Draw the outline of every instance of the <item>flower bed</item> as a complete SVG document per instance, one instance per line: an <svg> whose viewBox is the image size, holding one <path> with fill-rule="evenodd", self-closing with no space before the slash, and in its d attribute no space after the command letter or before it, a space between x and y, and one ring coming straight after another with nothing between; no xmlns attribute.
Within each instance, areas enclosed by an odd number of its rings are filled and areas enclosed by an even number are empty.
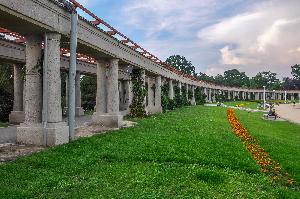
<svg viewBox="0 0 300 199"><path fill-rule="evenodd" d="M227 113L228 120L232 127L236 136L240 138L250 152L252 156L252 157L261 168L261 171L267 175L271 177L272 181L275 182L279 183L283 185L295 188L298 187L295 180L286 172L283 169L277 161L273 160L265 150L260 146L255 138L251 136L247 130L248 129L245 129L241 123L235 115L235 113L233 109L229 109L228 108Z"/></svg>

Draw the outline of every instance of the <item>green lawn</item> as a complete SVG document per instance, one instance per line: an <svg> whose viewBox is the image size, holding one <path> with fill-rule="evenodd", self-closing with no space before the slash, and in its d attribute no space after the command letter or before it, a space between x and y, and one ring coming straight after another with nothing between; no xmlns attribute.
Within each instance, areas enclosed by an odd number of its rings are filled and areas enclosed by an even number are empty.
<svg viewBox="0 0 300 199"><path fill-rule="evenodd" d="M234 135L226 117L226 109L219 107L211 107L195 106L197 107L184 108L151 117L141 120L137 120L138 124L134 128L124 129L88 138L84 138L71 143L44 151L25 158L21 158L14 162L0 166L0 198L139 198L280 198L290 196L299 197L299 193L279 186L272 185L269 178L263 175L240 140Z"/></svg>
<svg viewBox="0 0 300 199"><path fill-rule="evenodd" d="M260 144L275 160L279 161L284 169L295 178L297 182L300 182L300 125L294 124L284 121L285 122L267 121L261 119L263 113L252 113L250 114L244 111L236 111L237 115L241 121L254 137L256 137Z"/></svg>
<svg viewBox="0 0 300 199"><path fill-rule="evenodd" d="M8 123L0 122L0 128L4 128L9 126L9 124Z"/></svg>
<svg viewBox="0 0 300 199"><path fill-rule="evenodd" d="M257 102L243 101L232 101L228 102L224 102L224 104L230 106L243 105L242 107L254 109L258 109L257 108L258 103Z"/></svg>

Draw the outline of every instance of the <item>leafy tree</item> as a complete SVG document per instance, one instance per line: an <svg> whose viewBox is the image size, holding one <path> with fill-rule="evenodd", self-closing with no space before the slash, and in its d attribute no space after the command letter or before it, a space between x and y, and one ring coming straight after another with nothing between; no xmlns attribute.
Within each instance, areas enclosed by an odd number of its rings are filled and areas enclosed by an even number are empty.
<svg viewBox="0 0 300 199"><path fill-rule="evenodd" d="M0 121L4 122L8 121L10 112L12 111L13 107L13 84L14 86L13 77L13 68L11 65L7 64L1 64L0 67Z"/></svg>
<svg viewBox="0 0 300 199"><path fill-rule="evenodd" d="M96 76L89 76L85 75L81 77L81 83L80 81L81 87L82 105L83 109L88 110L94 110L95 104L96 106L96 98L97 84L97 80Z"/></svg>
<svg viewBox="0 0 300 199"><path fill-rule="evenodd" d="M291 66L292 70L291 75L292 73L293 78L296 80L300 80L300 65L299 64L295 64L297 65Z"/></svg>
<svg viewBox="0 0 300 199"><path fill-rule="evenodd" d="M203 81L210 82L214 83L215 81L214 82L214 77L213 76L209 76L206 74L201 72L197 74L196 75L196 76L198 79Z"/></svg>
<svg viewBox="0 0 300 199"><path fill-rule="evenodd" d="M224 83L224 77L222 75L218 74L218 75L214 77L214 81L216 84L223 85Z"/></svg>
<svg viewBox="0 0 300 199"><path fill-rule="evenodd" d="M192 64L190 60L189 62L184 56L178 55L172 55L166 59L166 63L173 66L177 69L181 71L191 75L195 75L195 68Z"/></svg>
<svg viewBox="0 0 300 199"><path fill-rule="evenodd" d="M285 90L296 90L300 89L300 80L293 79L288 77L284 77L286 78L283 78L282 87Z"/></svg>
<svg viewBox="0 0 300 199"><path fill-rule="evenodd" d="M275 89L276 90L281 88L281 84L279 80L279 79L276 78L277 74L269 71L270 72L259 72L256 76L252 78L251 83L252 88L263 88L263 86L266 86L267 89L271 90Z"/></svg>
<svg viewBox="0 0 300 199"><path fill-rule="evenodd" d="M245 73L246 72L241 72L236 69L231 69L233 70L228 70L224 72L224 85L228 86L239 87L248 87L249 85L249 79Z"/></svg>

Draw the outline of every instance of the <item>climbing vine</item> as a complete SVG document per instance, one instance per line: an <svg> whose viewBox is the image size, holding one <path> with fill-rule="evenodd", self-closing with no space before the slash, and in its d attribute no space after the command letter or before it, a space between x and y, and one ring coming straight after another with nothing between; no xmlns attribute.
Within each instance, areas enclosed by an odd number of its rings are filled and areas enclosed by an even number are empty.
<svg viewBox="0 0 300 199"><path fill-rule="evenodd" d="M131 78L133 89L132 87L133 94L133 98L132 102L130 106L130 115L134 117L144 117L146 114L145 109L145 105L144 100L147 94L147 92L143 83L144 83L144 81L142 75L142 71L139 69L134 69L131 74Z"/></svg>
<svg viewBox="0 0 300 199"><path fill-rule="evenodd" d="M197 87L195 90L195 100L197 105L203 105L206 101L205 102L206 96L202 90L201 88Z"/></svg>

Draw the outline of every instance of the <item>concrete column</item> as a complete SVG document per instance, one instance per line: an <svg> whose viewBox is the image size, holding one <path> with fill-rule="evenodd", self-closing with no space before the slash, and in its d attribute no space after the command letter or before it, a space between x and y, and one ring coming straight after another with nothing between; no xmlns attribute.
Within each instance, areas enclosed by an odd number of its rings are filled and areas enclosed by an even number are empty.
<svg viewBox="0 0 300 199"><path fill-rule="evenodd" d="M65 91L66 89L65 97L66 95L65 100L65 105L63 113L66 115L68 114L67 110L68 112L68 73L66 76L66 80L65 81L66 86L65 89L66 87Z"/></svg>
<svg viewBox="0 0 300 199"><path fill-rule="evenodd" d="M192 105L196 105L195 96L195 86L192 86L192 96L191 103Z"/></svg>
<svg viewBox="0 0 300 199"><path fill-rule="evenodd" d="M61 36L58 34L53 33L49 33L48 36L48 73L47 71L48 77L48 121L49 123L53 123L62 122L62 118L61 97L61 86L60 65L60 42Z"/></svg>
<svg viewBox="0 0 300 199"><path fill-rule="evenodd" d="M205 102L209 102L208 95L208 93L207 88L204 88L204 94L206 95L205 100Z"/></svg>
<svg viewBox="0 0 300 199"><path fill-rule="evenodd" d="M141 69L141 78L143 83L143 87L146 88L146 74L144 69ZM147 96L145 96L144 101L145 108L146 110L146 106Z"/></svg>
<svg viewBox="0 0 300 199"><path fill-rule="evenodd" d="M75 97L76 95L75 102L76 107L75 112L76 116L83 116L84 114L84 110L81 106L81 90L80 81L81 73L79 72L76 73L75 82Z"/></svg>
<svg viewBox="0 0 300 199"><path fill-rule="evenodd" d="M212 102L216 102L216 96L215 98L216 92L215 88L214 90L213 88L212 91L213 96L211 98Z"/></svg>
<svg viewBox="0 0 300 199"><path fill-rule="evenodd" d="M149 77L147 78L148 86L148 93L147 97L148 97L147 113L151 113L154 111L152 110L154 107L154 92L152 87L153 85L152 79Z"/></svg>
<svg viewBox="0 0 300 199"><path fill-rule="evenodd" d="M119 59L112 59L109 63L109 68L107 72L107 80L106 77L106 68L105 70L106 63L98 60L97 69L97 103L96 107L97 111L93 115L92 119L94 124L110 127L121 127L123 124L123 117L119 111L119 103L118 78L118 65Z"/></svg>
<svg viewBox="0 0 300 199"><path fill-rule="evenodd" d="M182 94L182 86L181 82L178 82L179 91L180 97Z"/></svg>
<svg viewBox="0 0 300 199"><path fill-rule="evenodd" d="M212 102L212 89L210 87L208 92L209 96L208 100L209 98L209 102Z"/></svg>
<svg viewBox="0 0 300 199"><path fill-rule="evenodd" d="M162 112L161 99L161 87L162 83L161 80L161 76L157 76L155 79L155 112L159 112L158 113Z"/></svg>
<svg viewBox="0 0 300 199"><path fill-rule="evenodd" d="M189 86L190 85L186 84L186 99L189 100L188 95L189 90Z"/></svg>
<svg viewBox="0 0 300 199"><path fill-rule="evenodd" d="M106 95L107 95L106 88L107 84L106 75L107 69L106 67L107 63L101 60L98 60L97 63L97 85L96 104L96 115L101 115L107 112L107 108Z"/></svg>
<svg viewBox="0 0 300 199"><path fill-rule="evenodd" d="M125 87L123 80L119 80L118 83L119 100L119 111L123 111L124 110L125 102L125 98L124 100L125 96L124 93L125 89L124 87Z"/></svg>
<svg viewBox="0 0 300 199"><path fill-rule="evenodd" d="M69 141L69 130L67 124L64 122L62 122L62 118L61 95L61 84L60 61L60 43L61 35L54 33L48 33L47 36L48 50L47 48L48 56L47 54L48 60L47 80L48 84L48 125L46 130L47 138L47 145L51 146L66 143Z"/></svg>
<svg viewBox="0 0 300 199"><path fill-rule="evenodd" d="M118 64L119 60L117 59L114 59L110 60L110 66L108 74L107 91L107 112L109 113L118 114L119 112L119 101L118 82Z"/></svg>
<svg viewBox="0 0 300 199"><path fill-rule="evenodd" d="M294 93L290 93L291 99L292 102L294 99Z"/></svg>
<svg viewBox="0 0 300 199"><path fill-rule="evenodd" d="M174 98L174 91L173 84L173 80L170 79L169 82L169 98L173 100Z"/></svg>
<svg viewBox="0 0 300 199"><path fill-rule="evenodd" d="M26 52L26 71L25 94L25 105L24 109L25 113L25 119L24 123L29 125L41 123L42 119L42 77L39 71L42 67L40 59L41 59L41 50L40 46L42 41L41 37L36 35L32 35L27 37L25 54Z"/></svg>
<svg viewBox="0 0 300 199"><path fill-rule="evenodd" d="M129 111L132 100L133 95L132 94L132 88L131 81L127 80L124 82L125 96L125 102L124 109L125 109L128 114L129 112Z"/></svg>
<svg viewBox="0 0 300 199"><path fill-rule="evenodd" d="M24 89L23 81L21 73L22 73L22 67L15 64L14 67L14 94L13 111L10 113L9 118L9 122L12 124L19 124L23 122L24 122L25 116L24 117L23 102L23 87Z"/></svg>
<svg viewBox="0 0 300 199"><path fill-rule="evenodd" d="M17 141L21 143L39 145L46 145L50 146L62 144L68 142L68 127L65 122L62 122L61 93L60 59L60 35L55 33L47 33L47 54L44 55L48 57L47 68L47 82L43 82L43 84L47 84L47 116L47 127L44 129L41 123L42 101L42 83L41 76L38 71L40 66L39 61L41 57L41 51L40 47L41 41L38 36L31 36L27 38L26 55L26 73L25 118L25 123L18 127L17 132Z"/></svg>

